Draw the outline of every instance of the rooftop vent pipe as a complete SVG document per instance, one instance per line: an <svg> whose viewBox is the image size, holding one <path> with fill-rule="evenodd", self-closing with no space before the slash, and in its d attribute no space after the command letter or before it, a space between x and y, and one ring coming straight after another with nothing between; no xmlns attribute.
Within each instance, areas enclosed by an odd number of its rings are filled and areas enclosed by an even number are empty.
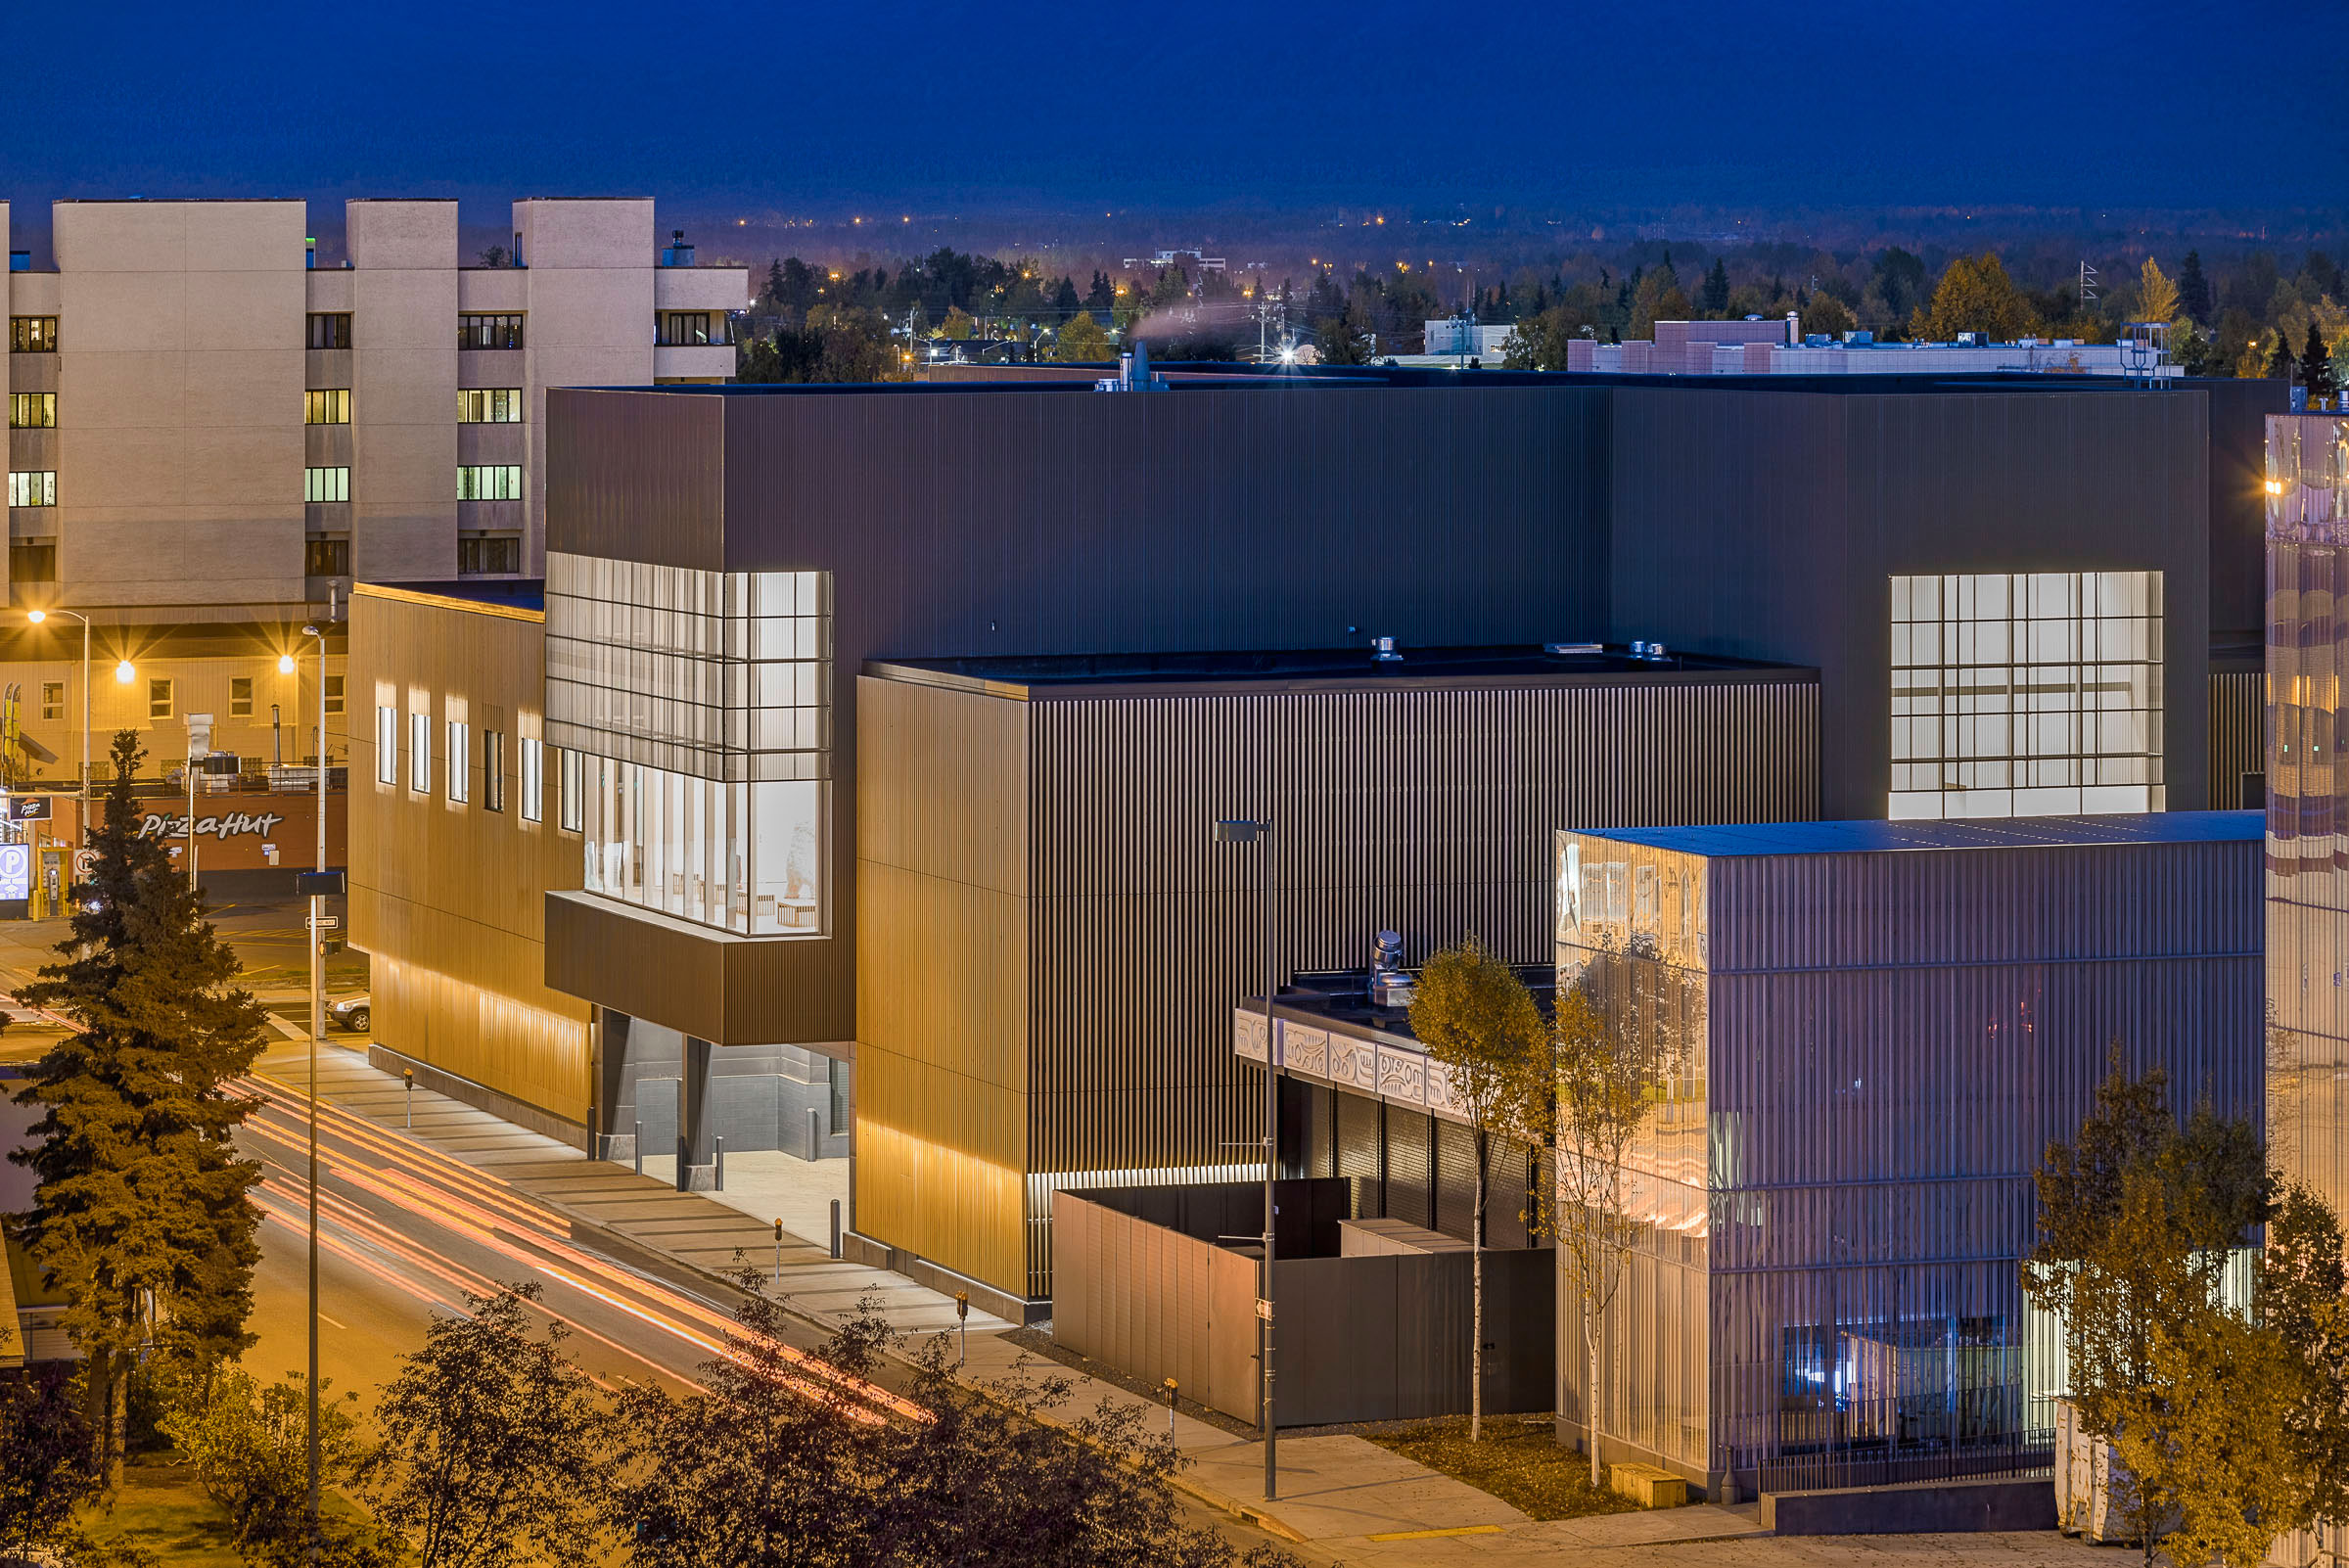
<svg viewBox="0 0 2349 1568"><path fill-rule="evenodd" d="M1096 390L1104 392L1142 392L1167 390L1165 378L1154 375L1150 369L1146 340L1136 338L1131 350L1121 355L1119 375L1096 381Z"/></svg>
<svg viewBox="0 0 2349 1568"><path fill-rule="evenodd" d="M1376 934L1368 989L1372 1006L1398 1008L1410 1006L1415 994L1415 980L1402 968L1403 944L1399 932L1384 929Z"/></svg>

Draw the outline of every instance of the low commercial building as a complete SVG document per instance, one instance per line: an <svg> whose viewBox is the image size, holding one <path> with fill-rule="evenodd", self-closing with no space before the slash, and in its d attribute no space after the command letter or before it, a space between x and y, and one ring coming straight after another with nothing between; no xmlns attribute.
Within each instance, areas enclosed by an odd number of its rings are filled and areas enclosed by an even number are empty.
<svg viewBox="0 0 2349 1568"><path fill-rule="evenodd" d="M1222 1045L1228 1005L1263 989L1249 853L1210 857L1208 821L1268 816L1275 898L1295 894L1271 955L1274 981L1359 962L1377 929L1400 928L1414 957L1476 928L1522 963L1544 956L1548 831L1556 825L2148 809L2204 804L2211 628L2250 575L2214 576L2214 464L2236 409L2214 393L2084 384L1599 383L1553 377L1428 380L1242 377L1118 393L1080 384L562 390L552 393L544 608L477 638L461 587L354 599L353 938L393 975L467 977L438 1014L422 980L378 999L377 1040L484 1103L516 1101L606 1158L684 1136L683 1180L711 1180L715 1141L764 1137L830 1156L854 1121L853 1232L860 1255L955 1276L1007 1312L1034 1312L1049 1288L1048 1194L1072 1183L1208 1181L1245 1174L1256 1096ZM486 823L491 736L501 787L544 804L542 840ZM477 899L514 944L493 974L460 940Z"/></svg>
<svg viewBox="0 0 2349 1568"><path fill-rule="evenodd" d="M2183 369L2167 360L2163 324L2135 327L2117 343L2094 344L2079 340L2026 338L1995 343L1988 335L1962 334L1957 342L1877 342L1869 331L1853 331L1837 337L1802 333L1799 317L1791 312L1782 318L1749 317L1741 320L1654 322L1654 339L1602 344L1589 338L1568 343L1568 371L1632 375L1776 375L1781 376L2052 375L2117 377L2155 382L2183 377Z"/></svg>
<svg viewBox="0 0 2349 1568"><path fill-rule="evenodd" d="M2116 1049L2128 1069L2166 1068L2175 1094L2258 1123L2264 1083L2259 814L2237 811L1945 822L1857 821L1559 833L1554 867L1558 980L1592 987L1652 1073L1654 1111L1632 1152L1642 1233L1607 1327L1612 1377L1597 1412L1604 1453L1667 1466L1711 1491L1867 1485L2046 1463L2060 1379L2059 1327L2025 1303L2017 1266L2037 1241L2033 1175L2050 1140L2075 1136ZM1575 1292L1560 1280L1560 1435L1583 1440L1591 1411Z"/></svg>

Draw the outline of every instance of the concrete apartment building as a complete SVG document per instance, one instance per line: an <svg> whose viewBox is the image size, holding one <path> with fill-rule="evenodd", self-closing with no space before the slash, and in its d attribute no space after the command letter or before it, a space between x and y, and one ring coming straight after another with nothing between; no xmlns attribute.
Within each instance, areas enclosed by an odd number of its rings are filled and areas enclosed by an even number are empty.
<svg viewBox="0 0 2349 1568"><path fill-rule="evenodd" d="M302 201L65 201L53 203L47 269L10 228L10 205L0 201L0 231L9 231L9 604L65 608L94 621L94 725L133 721L175 732L154 749L171 751L188 711L215 714L219 748L257 758L311 753L317 687L300 697L278 665L333 595L346 599L354 575L384 580L517 576L541 571L545 392L550 386L726 381L733 371L731 313L748 303L745 268L693 266L691 247L660 245L651 198L518 200L502 265L463 255L454 200L358 200L345 204L345 261L319 266ZM31 635L0 617L0 658L23 692L18 720L33 744L8 759L13 777L72 775L80 750L80 632L61 618ZM340 646L329 663L329 751L337 750Z"/></svg>

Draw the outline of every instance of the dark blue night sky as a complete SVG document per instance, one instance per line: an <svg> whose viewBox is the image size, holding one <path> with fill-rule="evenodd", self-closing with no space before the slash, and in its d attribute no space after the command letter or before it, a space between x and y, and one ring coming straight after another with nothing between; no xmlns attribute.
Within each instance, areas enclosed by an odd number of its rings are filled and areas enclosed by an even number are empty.
<svg viewBox="0 0 2349 1568"><path fill-rule="evenodd" d="M110 6L44 0L10 8L0 191L22 203L74 195L594 194L658 190L669 204L724 211L1298 208L1333 204L1861 208L1927 205L2330 209L2349 206L2349 114L2338 109L2349 16L2339 4L2105 7L1867 4L1120 6L720 5L685 0L601 4Z"/></svg>

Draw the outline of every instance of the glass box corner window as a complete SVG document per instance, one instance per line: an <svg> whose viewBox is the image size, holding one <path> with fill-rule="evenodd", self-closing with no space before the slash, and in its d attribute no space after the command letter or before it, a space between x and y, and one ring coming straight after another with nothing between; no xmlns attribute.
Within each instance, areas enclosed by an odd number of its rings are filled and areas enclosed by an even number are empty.
<svg viewBox="0 0 2349 1568"><path fill-rule="evenodd" d="M460 313L458 326L459 349L519 349L524 346L525 315L521 313Z"/></svg>
<svg viewBox="0 0 2349 1568"><path fill-rule="evenodd" d="M9 475L9 506L16 507L51 506L56 504L56 471L12 471Z"/></svg>
<svg viewBox="0 0 2349 1568"><path fill-rule="evenodd" d="M523 498L522 470L519 465L460 465L457 469L457 499L464 501L516 500Z"/></svg>
<svg viewBox="0 0 2349 1568"><path fill-rule="evenodd" d="M56 394L52 392L15 392L10 395L10 429L51 429L56 425Z"/></svg>
<svg viewBox="0 0 2349 1568"><path fill-rule="evenodd" d="M304 392L304 422L308 425L346 425L350 423L350 391L346 390L311 390Z"/></svg>
<svg viewBox="0 0 2349 1568"><path fill-rule="evenodd" d="M827 929L832 651L831 577L819 572L712 573L561 554L548 557L547 684L550 736L565 747L566 785L575 756L581 766L584 887L591 892L748 935L817 935Z"/></svg>
<svg viewBox="0 0 2349 1568"><path fill-rule="evenodd" d="M1949 818L2164 810L2163 578L2158 571L1897 576L1891 579L1892 777L1887 813L1894 818Z"/></svg>
<svg viewBox="0 0 2349 1568"><path fill-rule="evenodd" d="M408 786L412 792L429 793L432 786L432 772L430 737L432 725L429 713L417 712L410 715L409 747L410 751Z"/></svg>
<svg viewBox="0 0 2349 1568"><path fill-rule="evenodd" d="M383 705L376 709L376 778L378 783L389 785L397 783L398 714L394 706Z"/></svg>
<svg viewBox="0 0 2349 1568"><path fill-rule="evenodd" d="M468 389L457 392L459 423L518 423L522 421L523 392L518 388L501 389Z"/></svg>
<svg viewBox="0 0 2349 1568"><path fill-rule="evenodd" d="M349 467L309 467L304 470L305 503L347 502L349 498Z"/></svg>

